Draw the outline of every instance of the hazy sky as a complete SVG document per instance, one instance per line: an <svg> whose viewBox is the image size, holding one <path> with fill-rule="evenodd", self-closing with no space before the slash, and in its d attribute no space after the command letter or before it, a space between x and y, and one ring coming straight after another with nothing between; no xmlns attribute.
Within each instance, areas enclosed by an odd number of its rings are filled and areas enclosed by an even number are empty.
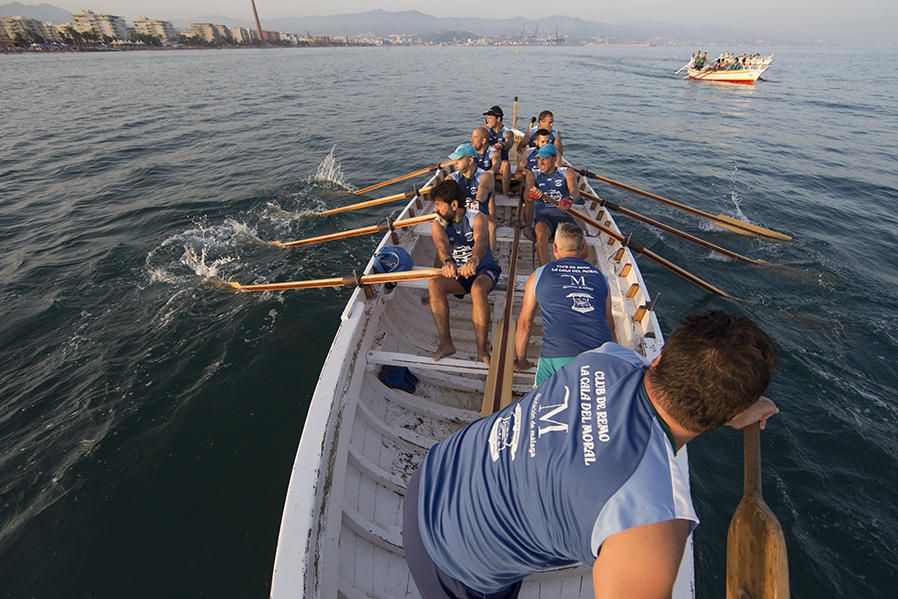
<svg viewBox="0 0 898 599"><path fill-rule="evenodd" d="M401 0L330 0L325 3L300 2L289 0L256 0L261 19L269 18L361 12L377 8L394 11L412 9L438 16L511 17L515 16L544 17L558 14L614 24L627 24L651 22L726 26L751 32L802 33L806 39L818 33L824 38L842 32L855 36L868 32L879 37L884 35L898 37L898 0L746 0L742 1L690 0L631 0L611 2L604 0L556 0L552 2L528 0L494 3L481 0L423 1ZM213 15L251 19L250 0L67 0L43 0L73 12L86 8L132 18L139 15L176 19ZM491 7L505 8L506 13L498 14Z"/></svg>

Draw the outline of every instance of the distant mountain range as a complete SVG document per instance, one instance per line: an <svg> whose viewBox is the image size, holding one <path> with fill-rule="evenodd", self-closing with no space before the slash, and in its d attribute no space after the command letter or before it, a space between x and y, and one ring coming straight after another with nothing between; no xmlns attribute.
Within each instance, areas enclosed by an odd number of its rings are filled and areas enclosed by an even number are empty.
<svg viewBox="0 0 898 599"><path fill-rule="evenodd" d="M501 19L454 17L437 17L413 10L396 12L373 10L362 13L269 19L262 18L263 28L270 30L294 33L310 32L319 35L358 35L367 33L382 36L393 34L415 35L437 40L465 35L485 36L546 35L558 31L559 35L572 40L587 40L602 38L614 42L641 42L660 40L676 43L696 42L747 43L759 41L758 36L731 28L708 26L688 26L657 24L635 25L613 25L564 16L553 16L535 20L520 17ZM48 4L30 5L15 2L0 6L0 16L24 16L44 21L65 22L72 20L72 13ZM251 18L239 19L217 15L205 15L190 19L173 19L173 25L185 30L190 22L209 22L231 26L254 27ZM146 16L165 19L165 15L147 14Z"/></svg>
<svg viewBox="0 0 898 599"><path fill-rule="evenodd" d="M72 20L72 14L65 10L49 4L44 3L36 5L25 5L18 2L14 2L8 4L0 5L0 17L5 16L22 16L48 22L55 22L57 23L68 22Z"/></svg>

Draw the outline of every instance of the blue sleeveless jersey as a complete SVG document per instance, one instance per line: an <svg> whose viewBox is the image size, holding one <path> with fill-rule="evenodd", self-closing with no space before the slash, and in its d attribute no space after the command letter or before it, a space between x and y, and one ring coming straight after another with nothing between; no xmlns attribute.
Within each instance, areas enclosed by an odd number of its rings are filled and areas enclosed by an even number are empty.
<svg viewBox="0 0 898 599"><path fill-rule="evenodd" d="M529 141L528 147L532 148L536 147L536 137L537 137L536 133L537 129L531 133ZM556 138L554 129L549 131L549 136L548 143L554 144Z"/></svg>
<svg viewBox="0 0 898 599"><path fill-rule="evenodd" d="M453 180L454 180L465 189L466 209L475 212L479 211L489 215L489 206L488 202L493 194L489 194L486 202L482 203L477 200L477 193L479 188L480 180L486 171L480 168L476 168L473 176L469 179L465 178L460 172L456 171L450 174Z"/></svg>
<svg viewBox="0 0 898 599"><path fill-rule="evenodd" d="M559 167L551 174L547 175L537 170L534 171L536 187L546 195L556 200L570 197L570 191L567 184L566 175L567 167ZM538 214L545 214L553 216L557 218L563 218L569 216L559 208L543 199L535 201L535 212Z"/></svg>
<svg viewBox="0 0 898 599"><path fill-rule="evenodd" d="M492 154L492 149L488 146L484 148L484 153L477 159L476 164L477 168L487 171L491 170L493 165Z"/></svg>
<svg viewBox="0 0 898 599"><path fill-rule="evenodd" d="M538 171L537 153L538 149L534 146L533 148L528 148L527 153L527 157L526 164L524 168L531 171L535 173Z"/></svg>
<svg viewBox="0 0 898 599"><path fill-rule="evenodd" d="M474 229L473 225L474 219L477 213L472 211L466 211L465 216L460 223L451 223L445 227L450 243L450 248L453 258L458 266L466 263L471 260L474 252ZM482 268L496 263L488 244L485 256L478 264L478 268Z"/></svg>
<svg viewBox="0 0 898 599"><path fill-rule="evenodd" d="M442 571L479 592L493 593L535 572L582 563L591 565L606 538L633 527L676 519L690 520L693 529L698 523L690 497L686 464L676 459L673 448L642 386L645 363L639 355L611 342L596 350L583 353L522 399L491 416L476 421L430 449L421 466L418 519L421 535L429 556Z"/></svg>
<svg viewBox="0 0 898 599"><path fill-rule="evenodd" d="M608 295L608 284L605 276L591 264L578 258L563 258L536 269L535 297L540 306L543 323L543 341L540 356L548 358L572 357L611 341L611 334L606 321L606 302Z"/></svg>
<svg viewBox="0 0 898 599"><path fill-rule="evenodd" d="M497 132L486 126L488 133L488 144L491 149L493 145L499 143L505 144L505 137L507 132L510 131L507 127L503 125L499 132ZM504 147L501 151L500 160L507 160L509 156L509 149Z"/></svg>

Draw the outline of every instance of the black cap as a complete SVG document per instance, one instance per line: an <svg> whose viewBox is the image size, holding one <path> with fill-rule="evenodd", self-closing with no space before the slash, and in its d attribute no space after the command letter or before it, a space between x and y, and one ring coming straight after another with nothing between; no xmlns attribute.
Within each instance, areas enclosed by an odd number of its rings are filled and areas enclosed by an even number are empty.
<svg viewBox="0 0 898 599"><path fill-rule="evenodd" d="M502 110L499 106L492 106L489 110L483 113L483 116L489 116L504 117L504 114Z"/></svg>

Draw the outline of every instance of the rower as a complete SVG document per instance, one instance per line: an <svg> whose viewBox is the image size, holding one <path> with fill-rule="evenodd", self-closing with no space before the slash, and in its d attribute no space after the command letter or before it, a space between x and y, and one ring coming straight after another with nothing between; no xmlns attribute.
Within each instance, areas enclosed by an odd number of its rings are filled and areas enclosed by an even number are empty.
<svg viewBox="0 0 898 599"><path fill-rule="evenodd" d="M492 172L478 168L477 161L480 156L472 143L463 143L448 157L455 161L455 171L449 175L454 180L465 190L466 198L465 208L470 211L483 213L487 219L489 230L490 247L494 249L496 245L496 227L494 199L494 192L495 184Z"/></svg>
<svg viewBox="0 0 898 599"><path fill-rule="evenodd" d="M549 243L558 225L563 222L574 222L572 217L565 211L544 199L544 195L560 202L564 207L580 201L575 172L571 169L556 166L557 153L554 144L548 143L538 150L537 155L538 171L528 172L525 181L525 200L534 203L534 231L536 239L536 249L540 264L547 264L551 259Z"/></svg>
<svg viewBox="0 0 898 599"><path fill-rule="evenodd" d="M514 133L503 124L504 113L499 106L493 106L483 114L489 136L488 145L499 152L498 161L493 164L493 173L502 180L502 193L510 198L511 171L509 161L509 150L514 142Z"/></svg>
<svg viewBox="0 0 898 599"><path fill-rule="evenodd" d="M544 129L549 132L549 143L553 143L556 147L558 154L556 162L558 166L562 166L563 145L561 137L561 132L553 129L554 121L554 116L552 112L548 110L544 110L538 114L538 127L530 134L528 142L528 147L536 147L536 139L539 130Z"/></svg>
<svg viewBox="0 0 898 599"><path fill-rule="evenodd" d="M520 152L520 156L517 171L515 171L523 174L527 171L534 171L538 169L536 153L539 149L550 142L550 132L546 129L538 129L533 135L535 146L526 148L526 151Z"/></svg>
<svg viewBox="0 0 898 599"><path fill-rule="evenodd" d="M497 151L490 147L488 143L489 135L487 128L483 127L477 127L472 131L471 138L471 142L478 154L477 163L477 167L485 171L493 171L493 167L496 162Z"/></svg>
<svg viewBox="0 0 898 599"><path fill-rule="evenodd" d="M493 256L488 239L489 235L486 216L478 211L467 210L457 197L458 185L454 180L446 179L436 186L431 194L437 219L431 224L432 237L438 259L442 265L443 278L429 280L429 303L439 337L439 345L432 358L437 361L456 352L450 330L448 295L453 294L459 297L472 293L472 319L475 332L478 359L489 365L488 335L490 323L490 309L487 297L498 281L501 271Z"/></svg>
<svg viewBox="0 0 898 599"><path fill-rule="evenodd" d="M580 355L529 394L491 416L477 420L431 448L408 483L403 508L402 543L410 573L421 595L430 599L486 597L508 599L517 597L524 579L531 574L584 564L591 567L595 597L670 597L688 538L699 522L690 496L688 471L676 455L685 444L701 434L727 425L739 429L758 422L763 427L779 408L762 394L772 379L776 358L771 339L750 319L713 311L684 318L668 338L661 352L650 364L638 353L612 342Z"/></svg>
<svg viewBox="0 0 898 599"><path fill-rule="evenodd" d="M575 359L580 353L600 346L609 341L616 342L615 326L611 311L611 302L608 283L606 276L584 259L588 252L583 230L574 223L562 223L555 234L554 249L556 260L538 268L529 277L526 285L515 338L516 368L524 371L532 366L526 357L533 322L538 306L542 317L543 337L535 383L539 385L554 372Z"/></svg>

